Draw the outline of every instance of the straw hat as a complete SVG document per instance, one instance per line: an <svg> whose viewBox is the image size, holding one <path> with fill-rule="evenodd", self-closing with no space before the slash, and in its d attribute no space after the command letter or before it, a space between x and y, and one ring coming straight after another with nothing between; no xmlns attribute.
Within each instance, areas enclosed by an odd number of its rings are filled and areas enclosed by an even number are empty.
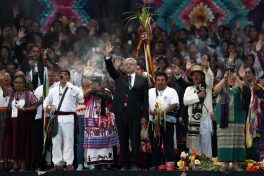
<svg viewBox="0 0 264 176"><path fill-rule="evenodd" d="M204 68L203 67L199 65L196 65L192 67L191 70L191 75L195 72L199 72L204 73Z"/></svg>

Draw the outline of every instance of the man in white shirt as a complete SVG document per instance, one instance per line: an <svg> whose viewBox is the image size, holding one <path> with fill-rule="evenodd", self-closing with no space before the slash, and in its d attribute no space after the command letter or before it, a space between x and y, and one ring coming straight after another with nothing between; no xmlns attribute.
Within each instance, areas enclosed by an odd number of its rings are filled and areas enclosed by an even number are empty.
<svg viewBox="0 0 264 176"><path fill-rule="evenodd" d="M54 164L54 169L52 169L56 171L61 169L66 161L66 167L69 172L74 170L73 166L74 154L74 123L76 115L76 110L77 102L82 100L83 95L79 88L75 86L68 82L70 76L70 72L66 70L60 71L60 79L61 79L59 83L54 85L53 89L50 89L49 94L44 101L43 106L49 112L55 109L57 110L60 102L65 91L67 91L63 100L60 108L58 112L57 111L58 117L58 133L52 139L52 152L53 156L52 157L52 161Z"/></svg>
<svg viewBox="0 0 264 176"><path fill-rule="evenodd" d="M177 92L172 88L168 87L167 84L168 79L166 73L162 71L156 73L156 87L149 89L149 121L150 119L149 128L149 135L151 140L152 146L152 169L156 169L161 163L161 157L160 152L162 141L164 142L165 152L165 157L166 161L171 162L175 160L174 149L174 135L176 119L175 114L176 109L179 104L179 100ZM157 122L157 116L161 115L163 119L164 118L161 122Z"/></svg>

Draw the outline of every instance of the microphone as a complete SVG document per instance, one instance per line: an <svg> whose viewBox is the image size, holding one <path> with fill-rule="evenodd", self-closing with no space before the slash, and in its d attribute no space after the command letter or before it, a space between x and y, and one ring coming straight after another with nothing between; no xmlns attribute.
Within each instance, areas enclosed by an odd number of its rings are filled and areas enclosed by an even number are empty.
<svg viewBox="0 0 264 176"><path fill-rule="evenodd" d="M62 75L60 75L60 79L63 79L65 77Z"/></svg>

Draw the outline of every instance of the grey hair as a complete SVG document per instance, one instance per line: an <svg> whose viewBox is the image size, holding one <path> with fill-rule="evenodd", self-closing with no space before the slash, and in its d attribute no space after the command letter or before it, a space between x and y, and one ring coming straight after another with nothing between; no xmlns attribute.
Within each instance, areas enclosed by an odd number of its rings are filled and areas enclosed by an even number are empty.
<svg viewBox="0 0 264 176"><path fill-rule="evenodd" d="M133 61L136 66L137 64L137 62L134 58L130 57L125 59L125 63L131 60Z"/></svg>

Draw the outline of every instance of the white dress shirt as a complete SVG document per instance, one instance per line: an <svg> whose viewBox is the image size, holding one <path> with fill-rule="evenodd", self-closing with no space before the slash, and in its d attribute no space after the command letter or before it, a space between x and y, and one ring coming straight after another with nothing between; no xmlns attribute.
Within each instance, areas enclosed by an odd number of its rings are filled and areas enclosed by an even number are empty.
<svg viewBox="0 0 264 176"><path fill-rule="evenodd" d="M34 93L34 94L39 101L43 96L43 85L38 86L35 90ZM42 112L43 108L42 104L38 106L36 116L35 115L35 120L43 118L42 117ZM49 87L49 91L54 85L53 83L53 85Z"/></svg>
<svg viewBox="0 0 264 176"><path fill-rule="evenodd" d="M134 87L135 78L136 74L134 73L130 75L127 76L131 76L131 86Z"/></svg>
<svg viewBox="0 0 264 176"><path fill-rule="evenodd" d="M31 82L33 79L33 73L32 68L29 72ZM34 70L35 73L38 73L38 67L37 63L35 63ZM41 85L41 82L39 76L38 77L38 85Z"/></svg>
<svg viewBox="0 0 264 176"><path fill-rule="evenodd" d="M59 103L65 90L66 90L66 87L68 87L68 91L66 93L62 103L59 111L66 112L76 112L77 103L83 99L83 94L81 90L76 86L75 86L69 82L68 81L65 87L64 85L63 89L60 85L61 84L55 84L53 88L51 89L50 90L48 95L45 99L43 104L45 108L49 105L53 105L57 109L59 105ZM58 122L61 123L69 122L73 123L74 121L74 116L72 115L59 115L58 118Z"/></svg>
<svg viewBox="0 0 264 176"><path fill-rule="evenodd" d="M161 104L161 108L165 110L167 108L171 105L174 104L179 104L179 98L177 93L176 90L170 87L166 87L163 91L158 91L158 97L156 94L156 88L153 88L149 89L148 93L149 95L149 107L151 111L154 111L156 102L158 102ZM176 123L176 119L175 117L171 118L167 118L166 116L166 121L173 122L171 123ZM153 119L153 117L150 113L149 115L149 120L152 121ZM172 120L173 119L175 120Z"/></svg>

